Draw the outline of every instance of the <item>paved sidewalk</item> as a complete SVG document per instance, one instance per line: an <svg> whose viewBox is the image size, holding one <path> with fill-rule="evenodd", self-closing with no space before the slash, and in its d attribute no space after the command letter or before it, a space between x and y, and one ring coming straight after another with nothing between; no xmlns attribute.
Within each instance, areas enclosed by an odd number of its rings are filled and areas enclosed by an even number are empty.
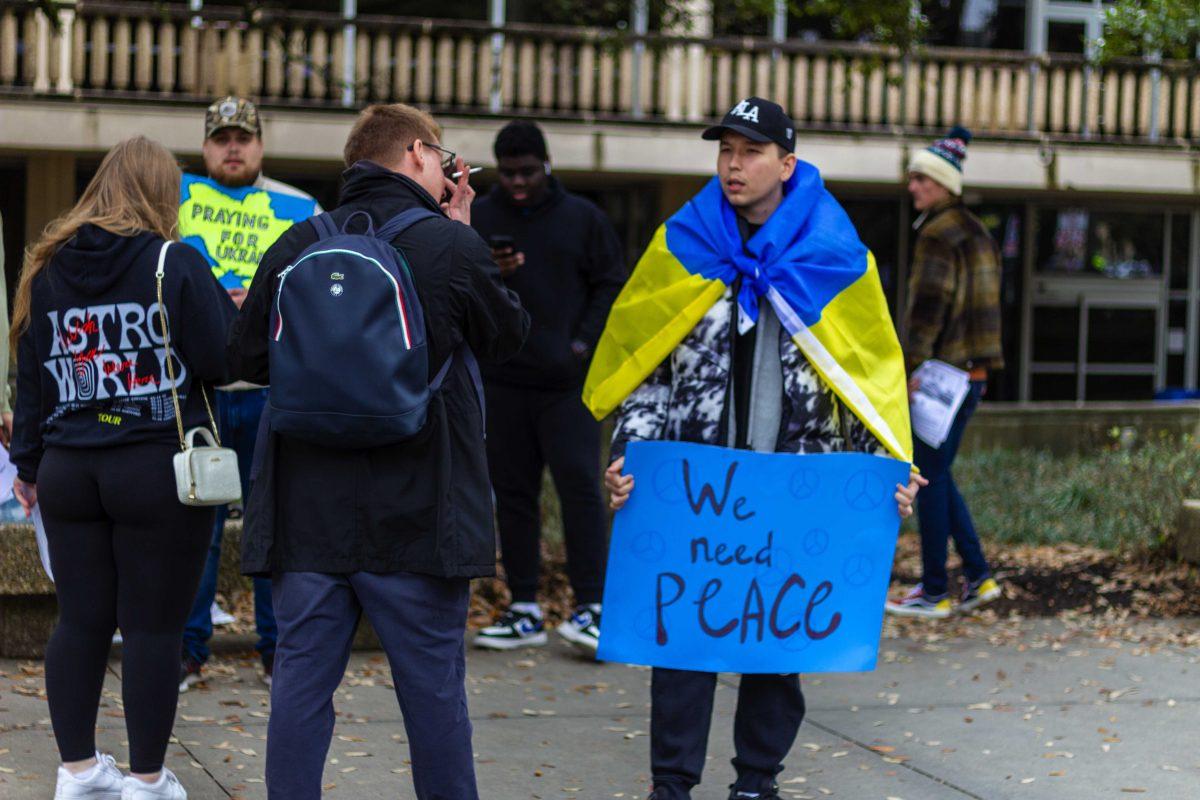
<svg viewBox="0 0 1200 800"><path fill-rule="evenodd" d="M879 670L869 674L807 677L805 683L810 712L781 777L782 797L855 800L1074 799L1141 797L1176 800L1200 799L1200 649L1195 644L1198 621L1162 622L1134 635L1092 622L983 620L932 628L888 622ZM469 685L481 795L486 800L644 798L648 784L648 670L587 662L558 642L547 648L513 654L470 652ZM253 658L224 656L209 672L211 679L183 696L169 762L195 800L266 798L263 774L268 696L255 677ZM337 698L339 721L326 768L326 797L412 799L405 734L383 657L356 653ZM10 800L51 798L56 759L38 663L0 661L0 797ZM732 774L731 723L736 695L736 676L724 676L719 688L705 783L694 791L695 800L724 800ZM120 705L120 664L113 661L99 720L101 746L123 758L126 750Z"/></svg>

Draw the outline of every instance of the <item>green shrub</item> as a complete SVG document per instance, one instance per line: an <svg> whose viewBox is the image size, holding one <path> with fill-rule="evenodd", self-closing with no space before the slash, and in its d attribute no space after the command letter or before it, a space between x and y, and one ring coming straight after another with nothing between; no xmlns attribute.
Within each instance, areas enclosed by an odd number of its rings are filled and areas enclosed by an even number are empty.
<svg viewBox="0 0 1200 800"><path fill-rule="evenodd" d="M967 502L984 541L1036 545L1071 543L1124 552L1161 546L1173 528L1182 498L1200 498L1200 443L1186 437L1182 439L1164 436L1125 450L1115 443L1112 448L1084 455L1056 456L1040 451L996 450L962 454L953 468L957 484ZM548 473L544 479L541 507L544 537L553 544L562 541L561 510ZM915 531L915 518L904 525Z"/></svg>
<svg viewBox="0 0 1200 800"><path fill-rule="evenodd" d="M1091 454L1057 457L1044 452L1000 450L965 454L957 460L954 469L956 481L973 514L977 528L985 540L1027 544L1073 543L1120 551L1158 547L1172 531L1182 498L1200 496L1200 447L1194 440L1162 437L1131 449L1114 448Z"/></svg>

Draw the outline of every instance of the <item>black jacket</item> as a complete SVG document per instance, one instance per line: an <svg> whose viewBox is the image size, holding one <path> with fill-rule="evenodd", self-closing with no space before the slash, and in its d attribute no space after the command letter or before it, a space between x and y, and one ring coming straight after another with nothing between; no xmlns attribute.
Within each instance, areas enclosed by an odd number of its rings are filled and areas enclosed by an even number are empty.
<svg viewBox="0 0 1200 800"><path fill-rule="evenodd" d="M45 447L98 448L145 441L179 442L158 309L155 274L163 239L151 232L122 237L88 223L58 250L31 285L31 323L18 340L18 383L11 457L22 480L34 482ZM203 400L195 380L209 383L227 380L222 344L235 313L235 306L217 282L203 257L192 247L177 242L169 248L165 266L164 296L184 428L210 424Z"/></svg>
<svg viewBox="0 0 1200 800"><path fill-rule="evenodd" d="M503 366L484 369L486 379L513 385L563 390L582 386L590 359L574 355L571 342L582 341L588 354L597 343L611 306L621 289L627 273L617 235L604 213L588 200L565 191L557 180L551 177L548 196L535 207L516 207L499 186L473 204L472 224L485 240L494 235L510 235L526 262L503 282L516 293L532 319L529 338L521 352Z"/></svg>
<svg viewBox="0 0 1200 800"><path fill-rule="evenodd" d="M495 550L491 497L483 439L483 418L476 393L463 361L455 360L442 391L433 400L425 429L413 441L363 451L323 448L273 433L266 437L258 456L262 465L251 487L243 546L243 571L250 575L294 570L332 573L409 571L448 577L473 577L494 574ZM510 357L520 348L530 324L516 297L502 287L488 248L471 228L443 217L416 223L395 241L408 259L426 320L431 377L464 340L482 362ZM265 253L230 336L228 358L235 378L270 384L267 349L270 311L280 272L317 238L311 221L294 225ZM413 181L367 161L348 169L339 207L330 213L340 225L355 211L367 211L377 226L406 209L422 205L440 213L437 202Z"/></svg>

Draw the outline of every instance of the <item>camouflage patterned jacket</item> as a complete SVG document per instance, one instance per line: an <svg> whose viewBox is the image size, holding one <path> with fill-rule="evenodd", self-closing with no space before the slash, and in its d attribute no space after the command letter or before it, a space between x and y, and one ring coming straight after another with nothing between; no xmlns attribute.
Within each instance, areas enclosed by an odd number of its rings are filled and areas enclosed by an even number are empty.
<svg viewBox="0 0 1200 800"><path fill-rule="evenodd" d="M731 412L732 339L735 299L732 288L721 298L665 360L619 407L612 445L612 460L624 454L626 443L638 440L668 440L730 446L728 417ZM795 453L822 453L850 451L887 455L886 449L838 399L824 383L786 333L781 330L779 348L783 371L784 398L776 452Z"/></svg>

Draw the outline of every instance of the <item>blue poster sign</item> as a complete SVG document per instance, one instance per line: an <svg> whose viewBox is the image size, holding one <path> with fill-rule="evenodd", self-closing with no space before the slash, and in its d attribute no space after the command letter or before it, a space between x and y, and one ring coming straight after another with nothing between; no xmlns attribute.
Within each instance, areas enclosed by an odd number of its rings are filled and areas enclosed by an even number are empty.
<svg viewBox="0 0 1200 800"><path fill-rule="evenodd" d="M634 442L627 447L625 472L635 477L635 487L626 506L615 515L604 597L604 618L598 656L602 660L712 672L763 673L865 671L875 667L885 602L900 520L894 498L897 484L908 483L909 465L890 458L852 453L814 455L766 454L679 442Z"/></svg>

